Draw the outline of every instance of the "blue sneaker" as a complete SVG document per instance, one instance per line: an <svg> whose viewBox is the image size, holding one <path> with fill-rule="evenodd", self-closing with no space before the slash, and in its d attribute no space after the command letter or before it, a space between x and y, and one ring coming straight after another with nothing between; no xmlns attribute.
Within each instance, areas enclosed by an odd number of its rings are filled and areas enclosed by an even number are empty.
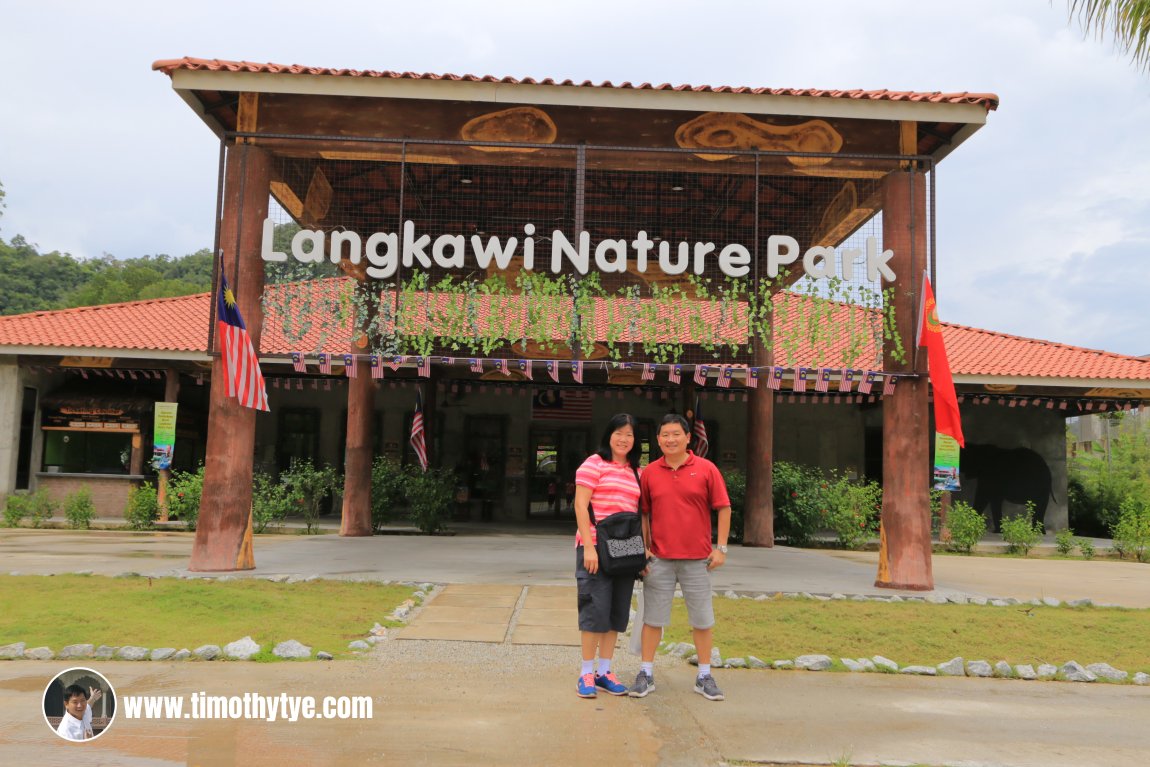
<svg viewBox="0 0 1150 767"><path fill-rule="evenodd" d="M610 694L618 696L626 695L628 691L627 687L619 682L613 672L609 672L603 676L596 675L594 680L595 686L603 689Z"/></svg>
<svg viewBox="0 0 1150 767"><path fill-rule="evenodd" d="M580 676L577 685L577 693L579 697L586 698L597 698L597 692L595 682L595 678L593 674L590 673Z"/></svg>

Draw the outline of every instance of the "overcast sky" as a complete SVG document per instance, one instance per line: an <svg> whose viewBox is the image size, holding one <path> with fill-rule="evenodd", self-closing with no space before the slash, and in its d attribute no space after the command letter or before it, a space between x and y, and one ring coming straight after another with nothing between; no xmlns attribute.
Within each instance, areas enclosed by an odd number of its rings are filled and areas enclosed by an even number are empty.
<svg viewBox="0 0 1150 767"><path fill-rule="evenodd" d="M842 89L994 92L1002 99L988 124L939 165L937 218L939 314L944 321L1129 354L1150 354L1150 77L1068 21L1065 0L844 2L545 2L224 2L209 0L188 4L55 2L8 4L0 24L0 178L8 197L0 237L21 235L41 248L85 256L183 255L211 245L218 143L151 62L184 56L366 69L585 80Z"/></svg>

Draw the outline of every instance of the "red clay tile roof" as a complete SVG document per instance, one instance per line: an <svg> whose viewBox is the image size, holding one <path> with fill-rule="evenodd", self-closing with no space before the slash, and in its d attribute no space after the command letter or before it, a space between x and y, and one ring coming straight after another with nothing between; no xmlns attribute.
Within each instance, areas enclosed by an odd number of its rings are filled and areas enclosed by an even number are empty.
<svg viewBox="0 0 1150 767"><path fill-rule="evenodd" d="M609 81L598 83L583 81L504 77L363 70L303 66L184 57L179 59L156 60L151 67L170 76L174 70L199 70L255 73L288 74L418 80L440 80L466 82L578 87L591 88L728 93L826 98L965 104L978 104L988 111L997 109L999 98L996 94L963 92L959 93L921 92L882 90L849 90L743 87L739 86L681 85L624 82L617 85Z"/></svg>
<svg viewBox="0 0 1150 767"><path fill-rule="evenodd" d="M39 348L49 354L53 348L106 349L154 351L163 359L163 352L202 352L206 347L210 294L205 294L0 317L0 351L5 347ZM957 375L1000 377L1007 376L1095 380L1118 380L1150 382L1150 360L945 323L944 335L953 372ZM316 331L301 341L288 341L273 310L269 310L260 351L265 355L286 354L293 350L315 349ZM835 365L845 342L833 340L823 352L824 364ZM349 333L336 331L324 345L330 350L346 351ZM597 313L598 324L605 330L607 316L601 311ZM871 367L874 361L859 360L856 365ZM799 359L790 362L811 365L811 360ZM318 283L334 286L334 279ZM841 307L836 310L836 318L846 310ZM811 350L799 350L804 358Z"/></svg>

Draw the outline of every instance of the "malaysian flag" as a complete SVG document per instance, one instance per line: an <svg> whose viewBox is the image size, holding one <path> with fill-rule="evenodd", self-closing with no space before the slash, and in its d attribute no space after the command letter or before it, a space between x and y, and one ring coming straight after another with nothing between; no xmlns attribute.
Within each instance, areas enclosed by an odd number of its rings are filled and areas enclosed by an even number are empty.
<svg viewBox="0 0 1150 767"><path fill-rule="evenodd" d="M470 368L471 372L478 373L483 373L483 363L481 359L475 358L470 358L469 360Z"/></svg>
<svg viewBox="0 0 1150 767"><path fill-rule="evenodd" d="M533 370L531 361L527 360L519 360L518 365L520 372L525 376L527 380L533 380Z"/></svg>
<svg viewBox="0 0 1150 767"><path fill-rule="evenodd" d="M897 381L897 376L886 374L886 377L882 392L883 396L892 395L894 392Z"/></svg>
<svg viewBox="0 0 1150 767"><path fill-rule="evenodd" d="M326 353L321 352L318 356L319 358L319 364L320 372L326 375L330 375L332 371L330 356Z"/></svg>
<svg viewBox="0 0 1150 767"><path fill-rule="evenodd" d="M695 456L706 457L709 450L709 442L703 417L701 411L701 401L699 397L696 398L693 429L692 430L695 438L694 449Z"/></svg>
<svg viewBox="0 0 1150 767"><path fill-rule="evenodd" d="M757 389L758 387L760 374L759 373L759 369L755 367L749 367L747 370L747 375L745 385L750 388Z"/></svg>
<svg viewBox="0 0 1150 767"><path fill-rule="evenodd" d="M851 392L853 384L854 371L848 368L842 370L838 390L841 392Z"/></svg>
<svg viewBox="0 0 1150 767"><path fill-rule="evenodd" d="M729 388L731 384L733 376L733 369L730 367L723 367L718 378L718 385L723 388Z"/></svg>
<svg viewBox="0 0 1150 767"><path fill-rule="evenodd" d="M676 364L671 366L668 372L668 380L670 383L679 384L681 381L682 365Z"/></svg>
<svg viewBox="0 0 1150 767"><path fill-rule="evenodd" d="M590 390L563 390L552 388L535 391L532 397L532 420L549 420L570 421L586 424L591 421L593 406Z"/></svg>
<svg viewBox="0 0 1150 767"><path fill-rule="evenodd" d="M356 378L358 374L358 363L357 356L352 354L344 354L343 359L345 370L346 378Z"/></svg>
<svg viewBox="0 0 1150 767"><path fill-rule="evenodd" d="M294 372L305 373L306 371L306 364L303 352L292 352L291 354Z"/></svg>
<svg viewBox="0 0 1150 767"><path fill-rule="evenodd" d="M573 378L576 382L582 384L583 380L584 364L582 360L575 360L571 362L571 370Z"/></svg>
<svg viewBox="0 0 1150 767"><path fill-rule="evenodd" d="M264 411L269 411L265 380L259 366L258 357L237 305L235 297L227 283L221 257L220 268L220 284L217 299L218 332L220 339L222 368L227 387L227 396L235 398L241 406Z"/></svg>
<svg viewBox="0 0 1150 767"><path fill-rule="evenodd" d="M399 367L404 363L405 359L402 355L397 355L392 357L388 363L393 372L398 370Z"/></svg>
<svg viewBox="0 0 1150 767"><path fill-rule="evenodd" d="M418 376L429 379L431 370L431 356L422 356L416 358L418 367Z"/></svg>
<svg viewBox="0 0 1150 767"><path fill-rule="evenodd" d="M828 392L831 376L831 370L828 368L818 368L816 381L815 390L824 393Z"/></svg>
<svg viewBox="0 0 1150 767"><path fill-rule="evenodd" d="M803 367L799 367L796 371L793 386L793 391L798 392L806 392L807 379L806 378L807 368Z"/></svg>
<svg viewBox="0 0 1150 767"><path fill-rule="evenodd" d="M694 382L698 385L705 386L707 382L708 367L704 365L696 367L696 371L694 377Z"/></svg>
<svg viewBox="0 0 1150 767"><path fill-rule="evenodd" d="M643 363L643 370L641 378L642 381L653 381L655 377L655 365L653 364Z"/></svg>
<svg viewBox="0 0 1150 767"><path fill-rule="evenodd" d="M553 360L546 360L546 369L551 378L557 383L559 382L559 378L557 362Z"/></svg>
<svg viewBox="0 0 1150 767"><path fill-rule="evenodd" d="M777 366L771 366L768 382L768 388L777 391L781 389L781 386L784 375L784 368Z"/></svg>
<svg viewBox="0 0 1150 767"><path fill-rule="evenodd" d="M508 360L501 358L496 361L497 370L505 376L509 375Z"/></svg>
<svg viewBox="0 0 1150 767"><path fill-rule="evenodd" d="M425 435L421 390L417 386L416 393L416 404L411 427L410 442L415 453L420 466L425 473L428 469L429 463Z"/></svg>
<svg viewBox="0 0 1150 767"><path fill-rule="evenodd" d="M384 376L382 362L380 356L372 354L374 355L370 355L371 377L374 379L382 379Z"/></svg>
<svg viewBox="0 0 1150 767"><path fill-rule="evenodd" d="M870 394L874 383L876 374L872 371L866 371L862 381L860 381L858 388L859 393L864 394Z"/></svg>

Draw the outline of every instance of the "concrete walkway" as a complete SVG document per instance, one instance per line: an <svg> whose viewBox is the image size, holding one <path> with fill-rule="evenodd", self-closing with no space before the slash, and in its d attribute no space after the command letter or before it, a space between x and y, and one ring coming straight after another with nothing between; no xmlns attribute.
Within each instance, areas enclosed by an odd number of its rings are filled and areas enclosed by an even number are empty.
<svg viewBox="0 0 1150 767"><path fill-rule="evenodd" d="M732 760L771 764L829 764L847 756L853 765L896 763L1035 766L1146 765L1150 688L984 679L762 671L717 671L728 700L712 703L692 692L693 669L674 657L657 659L657 691L642 701L604 696L589 702L573 695L578 652L563 639L571 636L573 543L568 533L485 529L436 538L394 535L360 539L282 535L256 538L256 569L247 576L291 575L449 583L396 640L381 642L361 661L332 663L0 662L0 765L63 762L73 765L490 765L718 765ZM54 675L73 664L94 667L110 679L119 697L141 695L344 695L373 697L372 720L285 722L118 718L109 732L91 744L68 744L51 735L39 711L43 690ZM1079 598L1137 606L1150 594L1150 567L1134 563L935 557L938 592L995 596ZM193 536L185 533L143 534L0 530L0 568L23 573L178 574L185 572ZM728 565L715 573L715 588L749 592L892 593L874 588L874 554L732 547ZM481 617L494 627L487 642L419 638L417 628L473 632ZM629 682L638 660L621 649L616 658L620 677ZM535 637L517 633L530 628L555 634Z"/></svg>

